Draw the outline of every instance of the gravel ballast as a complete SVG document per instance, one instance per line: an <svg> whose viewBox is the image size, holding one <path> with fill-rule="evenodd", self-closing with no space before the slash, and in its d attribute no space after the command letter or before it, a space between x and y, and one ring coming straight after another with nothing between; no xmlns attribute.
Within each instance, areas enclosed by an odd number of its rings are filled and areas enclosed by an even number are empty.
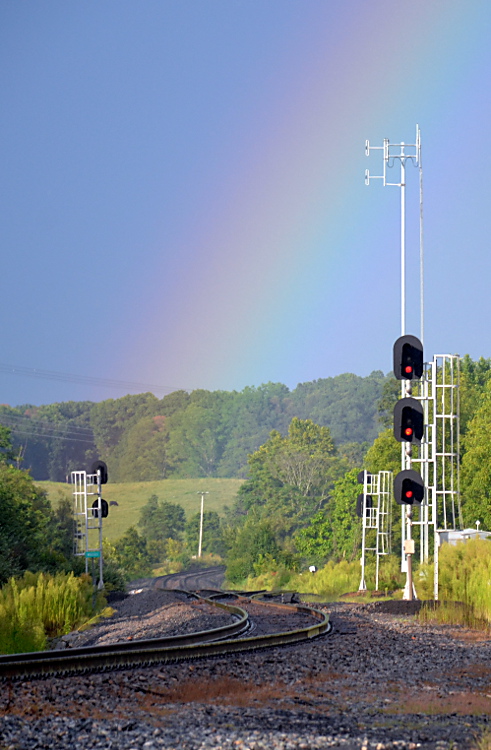
<svg viewBox="0 0 491 750"><path fill-rule="evenodd" d="M403 601L397 605L340 603L328 605L335 632L304 644L261 651L252 654L149 667L127 671L3 684L0 700L0 750L17 750L35 748L90 748L188 750L216 748L289 750L332 747L383 750L387 748L446 750L469 750L488 725L491 708L491 644L484 636L459 628L420 624ZM121 630L124 622L138 624L138 596L143 610L151 611L152 600L157 603L163 628L166 608L173 618L172 628L178 627L175 598L153 599L154 593L145 590L123 600L113 621L120 629L116 638L126 637Z"/></svg>

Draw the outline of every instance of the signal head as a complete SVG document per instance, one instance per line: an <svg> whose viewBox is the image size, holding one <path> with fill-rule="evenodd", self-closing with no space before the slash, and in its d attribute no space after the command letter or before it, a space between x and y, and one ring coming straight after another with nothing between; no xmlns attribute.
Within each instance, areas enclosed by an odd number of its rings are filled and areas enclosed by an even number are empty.
<svg viewBox="0 0 491 750"><path fill-rule="evenodd" d="M394 494L396 502L401 505L411 505L414 503L420 503L424 500L425 490L421 475L416 471L411 469L399 472L394 479Z"/></svg>
<svg viewBox="0 0 491 750"><path fill-rule="evenodd" d="M424 417L423 408L420 402L411 397L407 397L398 401L394 408L394 436L398 442L408 442L418 444L421 442L424 432Z"/></svg>
<svg viewBox="0 0 491 750"><path fill-rule="evenodd" d="M393 353L393 366L394 376L400 380L408 380L419 379L422 377L424 368L423 355L423 347L421 341L413 335L406 335L398 338L394 344Z"/></svg>

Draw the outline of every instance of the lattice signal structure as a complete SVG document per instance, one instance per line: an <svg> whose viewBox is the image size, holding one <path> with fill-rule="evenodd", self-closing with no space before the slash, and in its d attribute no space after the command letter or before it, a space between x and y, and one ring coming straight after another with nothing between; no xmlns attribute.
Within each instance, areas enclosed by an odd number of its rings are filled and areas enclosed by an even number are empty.
<svg viewBox="0 0 491 750"><path fill-rule="evenodd" d="M361 578L359 590L364 592L367 588L365 580L366 552L375 552L376 560L376 576L375 585L377 591L379 587L379 578L380 558L391 553L391 524L393 489L393 474L389 471L381 471L376 474L371 474L364 471L362 522L362 535ZM371 530L376 530L369 543L367 533Z"/></svg>
<svg viewBox="0 0 491 750"><path fill-rule="evenodd" d="M422 477L427 490L425 499L420 509L419 521L413 521L413 526L420 526L420 558L422 562L428 560L431 549L430 540L430 529L434 531L434 544L433 548L435 565L434 594L438 599L438 566L439 532L462 529L463 522L460 492L460 359L458 355L443 354L434 356L433 361L425 366L425 375L418 385L418 392L415 397L422 401L425 412L425 438L421 446L419 456L413 459L413 463L419 463Z"/></svg>
<svg viewBox="0 0 491 750"><path fill-rule="evenodd" d="M89 560L92 560L92 567L97 558L99 563L99 573L98 588L103 588L102 521L102 503L100 479L100 474L89 474L85 471L75 471L70 474L73 488L74 540L74 555L85 557L85 572L89 574ZM89 498L95 498L95 502L91 504Z"/></svg>

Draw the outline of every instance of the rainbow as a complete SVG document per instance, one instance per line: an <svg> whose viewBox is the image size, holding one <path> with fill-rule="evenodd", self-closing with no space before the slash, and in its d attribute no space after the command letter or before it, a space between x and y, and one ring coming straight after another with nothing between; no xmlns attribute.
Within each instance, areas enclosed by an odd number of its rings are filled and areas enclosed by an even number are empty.
<svg viewBox="0 0 491 750"><path fill-rule="evenodd" d="M306 12L302 28L291 31L292 43L278 62L276 76L260 87L252 105L224 149L213 155L214 165L190 216L182 218L182 232L169 238L163 226L152 250L162 258L130 335L128 350L140 363L141 378L188 388L237 389L270 381L296 383L349 371L367 375L372 369L390 369L391 342L399 335L398 190L364 186L364 169L377 172L377 162L365 158L364 141L413 141L417 122L422 130L424 166L429 172L452 144L460 122L455 103L463 95L476 60L472 50L481 48L491 12L488 3L415 0L408 2L355 0L337 3L301 3ZM429 180L429 201L438 188ZM415 248L416 230L410 230L409 240ZM452 117L452 133L446 126ZM360 363L359 351L367 352Z"/></svg>

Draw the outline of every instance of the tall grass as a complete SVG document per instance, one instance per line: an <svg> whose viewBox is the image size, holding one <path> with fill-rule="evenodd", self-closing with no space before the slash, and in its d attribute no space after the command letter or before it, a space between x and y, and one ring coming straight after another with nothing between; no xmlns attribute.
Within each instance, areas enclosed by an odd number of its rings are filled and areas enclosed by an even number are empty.
<svg viewBox="0 0 491 750"><path fill-rule="evenodd" d="M360 566L359 561L354 561L350 562L343 560L337 563L330 561L321 569L314 573L303 573L301 576L297 575L291 580L290 585L295 589L302 592L316 594L321 596L327 600L333 600L345 593L357 591L360 583Z"/></svg>
<svg viewBox="0 0 491 750"><path fill-rule="evenodd" d="M318 595L327 601L332 601L345 594L358 592L361 578L360 560L351 561L343 560L336 562L331 560L323 567L314 573L307 572L295 573L280 565L276 564L269 570L256 577L249 577L244 583L243 588L254 590L267 589L265 590L282 589L294 590L302 593ZM394 554L384 558L380 566L379 577L379 587L381 591L388 593L403 587L404 583L400 570L400 562ZM375 564L372 560L368 562L365 579L370 590L374 588L375 574Z"/></svg>
<svg viewBox="0 0 491 750"><path fill-rule="evenodd" d="M26 572L22 578L10 580L0 591L0 654L19 653L46 649L48 639L65 634L89 618L94 613L92 584L88 577L75 578L73 574L59 574L52 576L41 573L35 574Z"/></svg>
<svg viewBox="0 0 491 750"><path fill-rule="evenodd" d="M443 544L439 552L439 599L443 602L461 602L458 606L444 605L435 610L434 619L457 622L471 626L484 622L491 627L491 543L486 540L475 539L457 543L456 545ZM419 573L415 580L418 594L422 599L431 599L433 595L433 564L420 566ZM432 615L429 611L421 615L427 619Z"/></svg>
<svg viewBox="0 0 491 750"><path fill-rule="evenodd" d="M332 600L344 593L357 590L360 582L360 563L344 561L337 563L330 561L320 570L313 574L308 572L301 574L294 574L281 568L264 573L257 577L251 577L246 580L245 588L252 589L265 589L269 590L286 588L304 593L310 593L320 595L327 600Z"/></svg>

